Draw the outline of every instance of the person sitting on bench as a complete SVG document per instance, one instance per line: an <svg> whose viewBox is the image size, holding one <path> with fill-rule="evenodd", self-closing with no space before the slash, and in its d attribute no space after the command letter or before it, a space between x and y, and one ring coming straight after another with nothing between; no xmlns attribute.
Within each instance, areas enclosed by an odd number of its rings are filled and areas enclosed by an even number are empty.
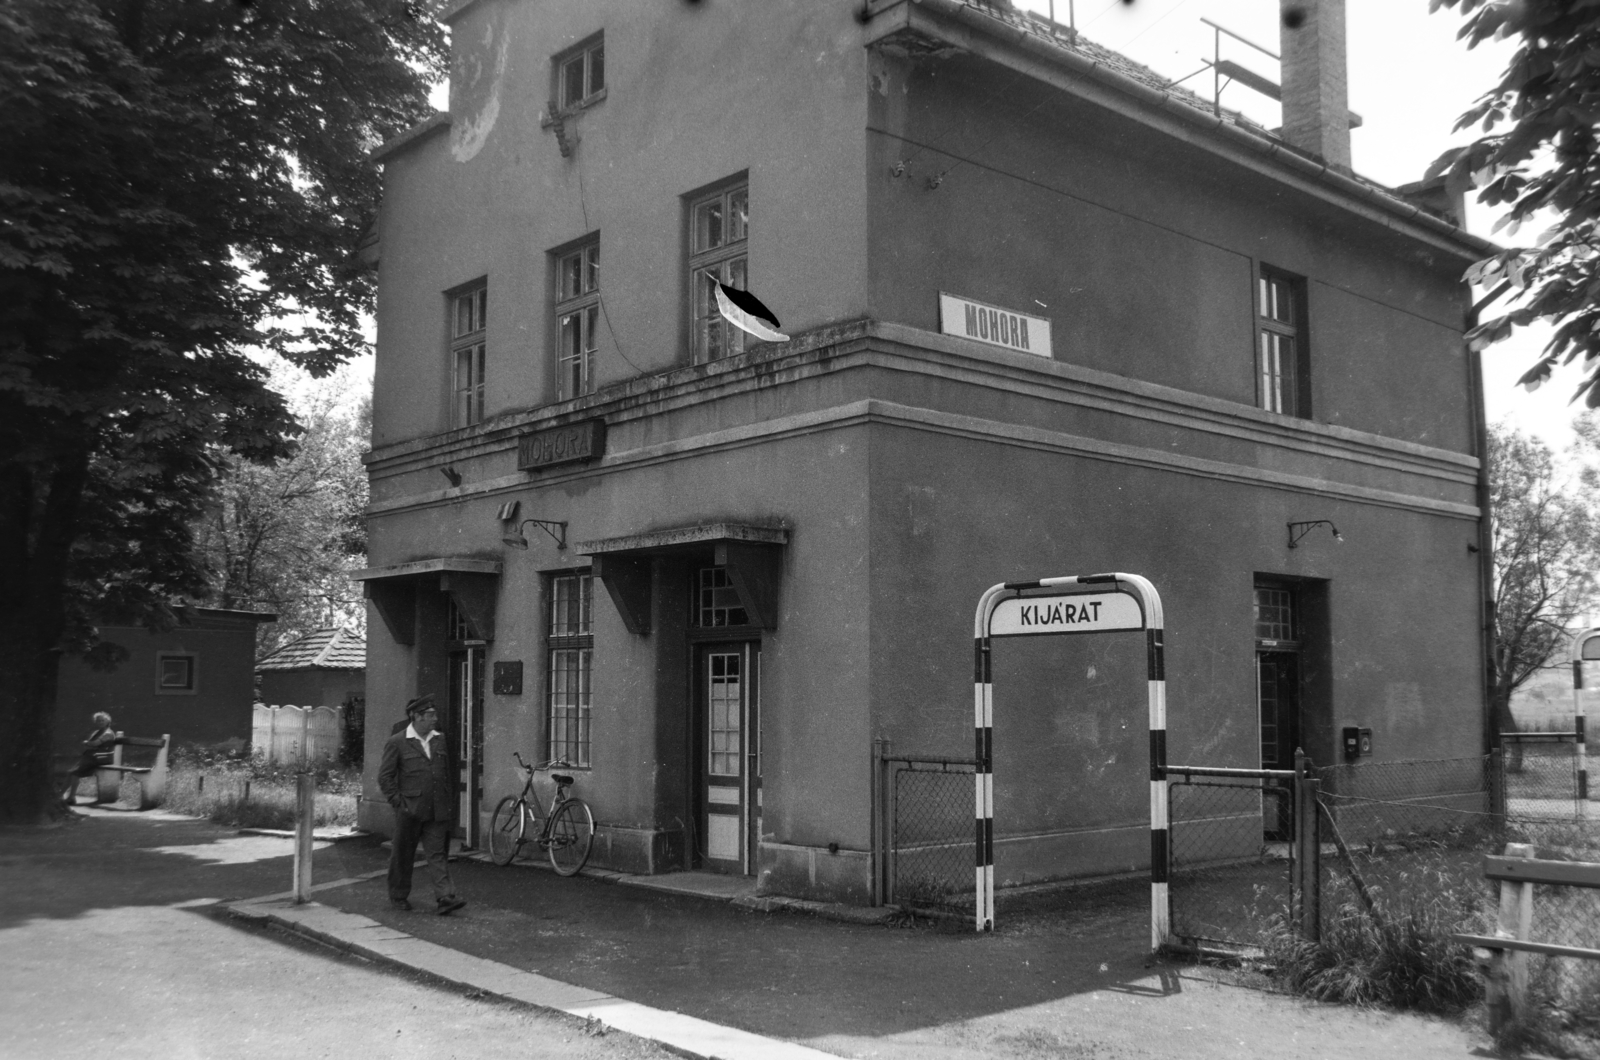
<svg viewBox="0 0 1600 1060"><path fill-rule="evenodd" d="M98 767L112 763L114 756L113 748L118 738L112 727L112 717L106 712L97 712L91 717L96 729L83 741L79 761L72 771L69 783L61 797L64 804L69 806L74 803L77 787L82 778L95 776Z"/></svg>

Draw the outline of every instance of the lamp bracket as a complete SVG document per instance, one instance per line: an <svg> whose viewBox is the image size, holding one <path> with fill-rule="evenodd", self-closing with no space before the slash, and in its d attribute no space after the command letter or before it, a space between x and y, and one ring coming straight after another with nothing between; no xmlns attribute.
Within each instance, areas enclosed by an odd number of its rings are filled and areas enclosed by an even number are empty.
<svg viewBox="0 0 1600 1060"><path fill-rule="evenodd" d="M1288 545L1290 549L1298 548L1298 542L1303 539L1317 526L1325 525L1329 527L1336 540L1343 541L1342 537L1331 520L1321 519L1317 520L1292 522L1287 523L1289 536Z"/></svg>
<svg viewBox="0 0 1600 1060"><path fill-rule="evenodd" d="M566 529L569 524L565 521L556 521L533 518L526 518L519 523L517 529L519 533L525 527L531 524L537 526L553 539L556 543L558 550L565 550L567 546L566 537Z"/></svg>

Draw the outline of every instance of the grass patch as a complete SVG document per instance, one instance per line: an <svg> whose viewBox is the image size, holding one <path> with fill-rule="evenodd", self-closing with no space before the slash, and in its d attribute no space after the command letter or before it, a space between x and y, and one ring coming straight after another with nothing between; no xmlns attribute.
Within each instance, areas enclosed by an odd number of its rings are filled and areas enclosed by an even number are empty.
<svg viewBox="0 0 1600 1060"><path fill-rule="evenodd" d="M297 795L295 770L279 765L267 765L260 756L251 756L241 740L205 747L183 746L174 749L162 808L204 818L229 827L287 829L294 828ZM362 778L358 771L348 765L316 769L315 826L320 827L354 827Z"/></svg>

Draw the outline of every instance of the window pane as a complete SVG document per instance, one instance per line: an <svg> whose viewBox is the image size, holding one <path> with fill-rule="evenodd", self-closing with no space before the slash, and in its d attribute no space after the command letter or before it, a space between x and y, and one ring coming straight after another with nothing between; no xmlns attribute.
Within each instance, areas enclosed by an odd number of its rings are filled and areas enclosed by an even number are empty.
<svg viewBox="0 0 1600 1060"><path fill-rule="evenodd" d="M722 200L718 198L701 204L696 208L695 229L696 234L695 245L696 249L702 251L716 248L722 245L724 241Z"/></svg>
<svg viewBox="0 0 1600 1060"><path fill-rule="evenodd" d="M599 251L599 244L595 243L585 249L586 261L586 270L584 291L591 291L596 289L598 285Z"/></svg>
<svg viewBox="0 0 1600 1060"><path fill-rule="evenodd" d="M584 98L584 57L580 55L567 61L563 66L562 74L563 88L562 106L575 104Z"/></svg>
<svg viewBox="0 0 1600 1060"><path fill-rule="evenodd" d="M748 224L748 189L742 188L729 194L728 223L728 242L746 239Z"/></svg>
<svg viewBox="0 0 1600 1060"><path fill-rule="evenodd" d="M559 296L563 298L574 297L582 292L581 282L582 258L581 252L564 256L560 263L560 275Z"/></svg>
<svg viewBox="0 0 1600 1060"><path fill-rule="evenodd" d="M605 87L604 76L604 59L603 46L598 46L589 53L590 66L589 75L589 94L597 93Z"/></svg>
<svg viewBox="0 0 1600 1060"><path fill-rule="evenodd" d="M486 328L487 292L486 287L479 289L475 294L475 304L476 310L474 318L474 331Z"/></svg>

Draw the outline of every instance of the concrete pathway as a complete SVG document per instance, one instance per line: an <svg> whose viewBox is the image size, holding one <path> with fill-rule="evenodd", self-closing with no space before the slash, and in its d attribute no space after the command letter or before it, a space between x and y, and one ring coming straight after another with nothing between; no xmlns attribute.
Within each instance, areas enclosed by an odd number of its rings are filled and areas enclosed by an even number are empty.
<svg viewBox="0 0 1600 1060"><path fill-rule="evenodd" d="M278 897L232 904L233 915L275 923L307 937L367 958L426 974L467 989L591 1020L664 1044L690 1056L732 1060L837 1060L833 1054L757 1035L678 1013L646 1006L431 943L368 918L312 902L296 905L291 898Z"/></svg>

